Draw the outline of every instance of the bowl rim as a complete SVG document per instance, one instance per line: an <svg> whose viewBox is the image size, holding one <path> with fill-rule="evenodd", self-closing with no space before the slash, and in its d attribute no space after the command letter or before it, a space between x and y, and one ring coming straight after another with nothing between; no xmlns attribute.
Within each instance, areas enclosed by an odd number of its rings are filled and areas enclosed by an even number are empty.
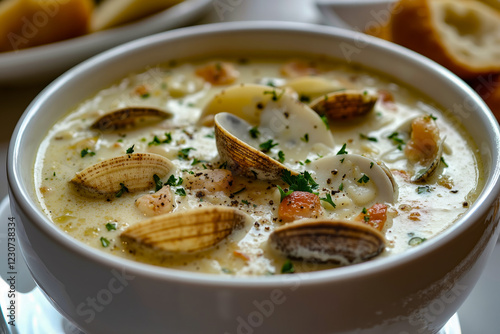
<svg viewBox="0 0 500 334"><path fill-rule="evenodd" d="M272 30L290 33L303 32L353 40L357 37L355 32L342 29L305 23L262 21L249 21L247 22L226 22L182 28L142 38L116 47L97 55L70 69L45 88L31 103L21 117L12 135L7 160L7 172L11 201L17 203L34 225L50 239L67 250L109 269L118 268L125 269L128 273L162 281L167 281L191 284L245 288L273 288L295 285L298 279L302 284L314 285L373 275L426 256L444 245L456 236L462 233L474 223L473 215L484 216L494 201L499 201L500 189L500 129L493 115L481 98L464 82L448 70L434 62L408 49L380 39L363 35L363 39L370 48L377 48L395 54L399 57L408 58L417 65L429 68L439 76L443 77L473 101L482 112L478 115L484 124L490 124L491 158L492 169L480 195L470 209L451 226L416 249L411 249L402 253L350 266L314 272L298 273L291 275L277 275L262 277L239 277L191 272L155 266L107 254L83 243L68 235L51 223L31 197L28 189L23 188L19 181L21 179L20 168L15 162L20 154L20 143L34 115L57 90L64 85L101 62L124 56L134 50L161 44L173 39L196 35L200 36L227 32L236 33L245 31L254 33Z"/></svg>

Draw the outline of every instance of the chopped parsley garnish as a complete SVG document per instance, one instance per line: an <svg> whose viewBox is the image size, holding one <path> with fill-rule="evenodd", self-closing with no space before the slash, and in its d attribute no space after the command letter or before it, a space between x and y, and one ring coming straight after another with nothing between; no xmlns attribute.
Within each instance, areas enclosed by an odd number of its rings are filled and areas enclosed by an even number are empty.
<svg viewBox="0 0 500 334"><path fill-rule="evenodd" d="M221 163L219 167L219 169L227 169L227 161L226 161L222 163Z"/></svg>
<svg viewBox="0 0 500 334"><path fill-rule="evenodd" d="M233 193L232 194L232 195L236 195L246 190L246 187L244 187L239 190Z"/></svg>
<svg viewBox="0 0 500 334"><path fill-rule="evenodd" d="M301 94L299 97L299 100L304 103L308 103L312 100L311 99L309 96Z"/></svg>
<svg viewBox="0 0 500 334"><path fill-rule="evenodd" d="M392 141L399 146L396 147L400 150L402 150L402 145L406 144L405 143L404 140L399 137L399 133L397 132L393 132L392 134L387 137L387 138L392 140Z"/></svg>
<svg viewBox="0 0 500 334"><path fill-rule="evenodd" d="M178 151L178 158L180 159L184 159L184 160L188 159L190 151L193 150L197 151L196 150L196 149L192 147L186 147L188 148L184 148Z"/></svg>
<svg viewBox="0 0 500 334"><path fill-rule="evenodd" d="M173 175L171 175L165 184L165 185L172 186L180 186L183 182L183 180L180 176L178 179Z"/></svg>
<svg viewBox="0 0 500 334"><path fill-rule="evenodd" d="M178 188L177 190L176 188L175 194L182 196L186 196L186 192L185 192L184 188Z"/></svg>
<svg viewBox="0 0 500 334"><path fill-rule="evenodd" d="M276 146L280 144L276 143L273 143L273 140L271 139L259 145L259 147L263 153L271 152L270 151L271 149Z"/></svg>
<svg viewBox="0 0 500 334"><path fill-rule="evenodd" d="M157 174L154 174L153 177L155 185L155 192L159 191L163 186L163 184L160 178Z"/></svg>
<svg viewBox="0 0 500 334"><path fill-rule="evenodd" d="M303 142L308 143L309 141L309 134L307 133L304 135L305 136L300 138Z"/></svg>
<svg viewBox="0 0 500 334"><path fill-rule="evenodd" d="M436 118L433 114L429 114L427 117L435 121L436 119L437 121L437 116Z"/></svg>
<svg viewBox="0 0 500 334"><path fill-rule="evenodd" d="M278 185L275 186L278 188L278 189L280 193L280 201L281 203L284 199L286 197L292 193L293 193L293 190L289 190L286 192Z"/></svg>
<svg viewBox="0 0 500 334"><path fill-rule="evenodd" d="M362 210L363 215L364 214L368 214L366 213L368 212L365 206Z"/></svg>
<svg viewBox="0 0 500 334"><path fill-rule="evenodd" d="M125 192L129 192L128 188L126 187L124 183L120 183L121 188L115 195L115 197L121 197Z"/></svg>
<svg viewBox="0 0 500 334"><path fill-rule="evenodd" d="M361 139L369 140L370 141L374 142L378 142L378 139L374 137L370 137L364 134L360 133L359 135Z"/></svg>
<svg viewBox="0 0 500 334"><path fill-rule="evenodd" d="M370 218L370 216L368 215L366 215L363 217L365 222L369 222Z"/></svg>
<svg viewBox="0 0 500 334"><path fill-rule="evenodd" d="M431 191L431 189L429 185L424 185L426 186L418 186L416 190L418 194L430 193Z"/></svg>
<svg viewBox="0 0 500 334"><path fill-rule="evenodd" d="M334 208L336 207L336 205L333 201L331 196L330 193L327 193L326 196L326 198L321 198L319 199L328 203Z"/></svg>
<svg viewBox="0 0 500 334"><path fill-rule="evenodd" d="M202 160L200 160L196 158L194 158L191 164L193 166L197 164L206 162L208 161Z"/></svg>
<svg viewBox="0 0 500 334"><path fill-rule="evenodd" d="M320 117L323 122L325 125L328 131L330 128L330 127L328 119L326 115L321 115Z"/></svg>
<svg viewBox="0 0 500 334"><path fill-rule="evenodd" d="M249 131L250 136L255 139L259 137L260 133L257 127L258 126L253 126L255 127L252 127Z"/></svg>
<svg viewBox="0 0 500 334"><path fill-rule="evenodd" d="M110 223L108 222L105 226L108 231L115 230L116 230L116 228L117 224L115 223Z"/></svg>
<svg viewBox="0 0 500 334"><path fill-rule="evenodd" d="M246 200L245 200L240 201L244 204L249 205L250 203Z"/></svg>
<svg viewBox="0 0 500 334"><path fill-rule="evenodd" d="M286 274L290 274L295 272L294 266L292 262L289 260L287 260L283 265L281 269L281 273Z"/></svg>
<svg viewBox="0 0 500 334"><path fill-rule="evenodd" d="M215 133L213 132L204 136L206 138L213 138L211 139L215 138Z"/></svg>
<svg viewBox="0 0 500 334"><path fill-rule="evenodd" d="M443 163L445 167L449 167L449 166L445 161L444 157L441 157L440 159L441 163Z"/></svg>
<svg viewBox="0 0 500 334"><path fill-rule="evenodd" d="M283 181L287 183L290 186L290 190L295 191L303 191L313 193L315 189L319 186L314 180L309 173L310 172L305 171L298 175L292 175L290 171L284 170L281 177Z"/></svg>
<svg viewBox="0 0 500 334"><path fill-rule="evenodd" d="M371 170L374 164L374 162L371 162L370 164L370 168Z"/></svg>
<svg viewBox="0 0 500 334"><path fill-rule="evenodd" d="M343 191L344 187L343 183L340 183L338 190L341 191Z"/></svg>
<svg viewBox="0 0 500 334"><path fill-rule="evenodd" d="M366 183L371 179L365 174L363 174L363 176L356 182L363 184L361 183Z"/></svg>
<svg viewBox="0 0 500 334"><path fill-rule="evenodd" d="M282 163L285 161L285 156L284 152L280 150L278 153L278 160L281 164Z"/></svg>
<svg viewBox="0 0 500 334"><path fill-rule="evenodd" d="M91 152L89 148L86 148L82 150L80 154L82 158L88 155L89 156L94 156L96 153L92 151Z"/></svg>
<svg viewBox="0 0 500 334"><path fill-rule="evenodd" d="M336 155L348 154L348 151L347 153L346 148L347 144L345 142L342 147L337 153Z"/></svg>
<svg viewBox="0 0 500 334"><path fill-rule="evenodd" d="M275 89L271 90L273 91L264 91L264 95L269 94L273 95L272 96L272 100L274 101L278 101L284 93L285 92L283 89L279 95L277 94Z"/></svg>
<svg viewBox="0 0 500 334"><path fill-rule="evenodd" d="M134 146L136 145L133 145L126 150L126 154L130 154L134 153Z"/></svg>
<svg viewBox="0 0 500 334"><path fill-rule="evenodd" d="M345 158L343 158L339 161L342 163L344 162Z"/></svg>
<svg viewBox="0 0 500 334"><path fill-rule="evenodd" d="M411 238L408 242L408 245L413 246L419 245L420 244L427 240L426 238L416 237Z"/></svg>
<svg viewBox="0 0 500 334"><path fill-rule="evenodd" d="M161 140L155 135L152 141L148 143L148 146L164 144L167 144L171 142L172 141L172 137L170 131L169 133L165 133L166 138L163 140Z"/></svg>
<svg viewBox="0 0 500 334"><path fill-rule="evenodd" d="M102 247L108 247L110 245L110 241L107 238L101 237L100 240Z"/></svg>
<svg viewBox="0 0 500 334"><path fill-rule="evenodd" d="M145 99L149 97L150 97L150 93L145 93L141 95L141 98Z"/></svg>

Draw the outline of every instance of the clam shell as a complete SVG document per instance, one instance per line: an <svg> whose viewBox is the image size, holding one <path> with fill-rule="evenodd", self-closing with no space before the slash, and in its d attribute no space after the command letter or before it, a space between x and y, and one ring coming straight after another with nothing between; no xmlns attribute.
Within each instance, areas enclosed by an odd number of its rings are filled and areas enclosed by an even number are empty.
<svg viewBox="0 0 500 334"><path fill-rule="evenodd" d="M155 174L162 178L171 173L175 168L172 162L168 159L160 155L149 153L133 153L105 160L88 167L77 173L74 178L70 181L81 194L89 197L114 195L122 189L122 183L126 186L129 192L144 190L154 186L154 176Z"/></svg>
<svg viewBox="0 0 500 334"><path fill-rule="evenodd" d="M217 147L221 160L227 162L228 167L235 172L250 178L254 178L262 180L275 180L280 178L284 170L288 170L288 168L279 162L241 140L232 133L245 133L251 127L248 123L234 115L227 113L220 113L215 116L215 137ZM290 171L294 176L298 173Z"/></svg>
<svg viewBox="0 0 500 334"><path fill-rule="evenodd" d="M95 121L91 126L91 128L98 129L102 131L113 131L131 127L135 127L143 125L147 125L171 117L173 114L151 107L126 107L128 108L119 109L106 114Z"/></svg>
<svg viewBox="0 0 500 334"><path fill-rule="evenodd" d="M192 252L202 250L211 247L215 245L232 233L233 229L242 227L248 218L244 213L234 208L218 206L194 209L190 211L170 214L166 214L148 219L140 222L130 227L120 234L121 239L127 242L131 245L148 247L158 250L170 252Z"/></svg>
<svg viewBox="0 0 500 334"><path fill-rule="evenodd" d="M305 219L279 227L270 234L270 246L286 257L310 262L333 263L345 265L362 262L370 259L380 254L385 249L385 238L381 233L369 225L345 220Z"/></svg>
<svg viewBox="0 0 500 334"><path fill-rule="evenodd" d="M414 182L422 182L428 179L436 170L439 167L443 153L443 149L445 137L443 139L439 141L438 146L438 150L435 157L434 157L428 165L418 169L419 170L415 170L415 174L411 177L411 181Z"/></svg>
<svg viewBox="0 0 500 334"><path fill-rule="evenodd" d="M365 115L372 110L379 96L366 91L352 90L345 90L343 91L333 92L317 98L310 103L309 107L321 115L326 115L330 121L341 120L350 120Z"/></svg>

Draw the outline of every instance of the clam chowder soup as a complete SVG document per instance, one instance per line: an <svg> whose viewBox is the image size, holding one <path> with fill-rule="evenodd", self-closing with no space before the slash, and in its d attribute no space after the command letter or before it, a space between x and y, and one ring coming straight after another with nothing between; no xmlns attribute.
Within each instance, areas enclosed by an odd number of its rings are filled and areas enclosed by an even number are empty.
<svg viewBox="0 0 500 334"><path fill-rule="evenodd" d="M53 223L78 240L110 254L164 267L226 275L268 275L334 268L400 253L426 242L453 224L472 205L482 186L482 170L475 145L454 118L411 89L376 73L324 59L238 59L234 58L170 63L132 74L84 101L52 127L40 147L35 165L35 183L40 204Z"/></svg>

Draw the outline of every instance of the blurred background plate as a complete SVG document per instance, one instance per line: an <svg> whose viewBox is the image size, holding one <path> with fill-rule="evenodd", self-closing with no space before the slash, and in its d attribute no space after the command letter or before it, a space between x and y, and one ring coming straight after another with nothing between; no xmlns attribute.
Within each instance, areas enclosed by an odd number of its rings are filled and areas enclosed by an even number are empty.
<svg viewBox="0 0 500 334"><path fill-rule="evenodd" d="M47 83L66 70L89 57L107 49L131 40L166 30L183 26L193 23L206 13L212 3L212 0L186 0L163 11L140 20L121 26L74 38L58 42L12 52L0 53L0 86L43 83Z"/></svg>

